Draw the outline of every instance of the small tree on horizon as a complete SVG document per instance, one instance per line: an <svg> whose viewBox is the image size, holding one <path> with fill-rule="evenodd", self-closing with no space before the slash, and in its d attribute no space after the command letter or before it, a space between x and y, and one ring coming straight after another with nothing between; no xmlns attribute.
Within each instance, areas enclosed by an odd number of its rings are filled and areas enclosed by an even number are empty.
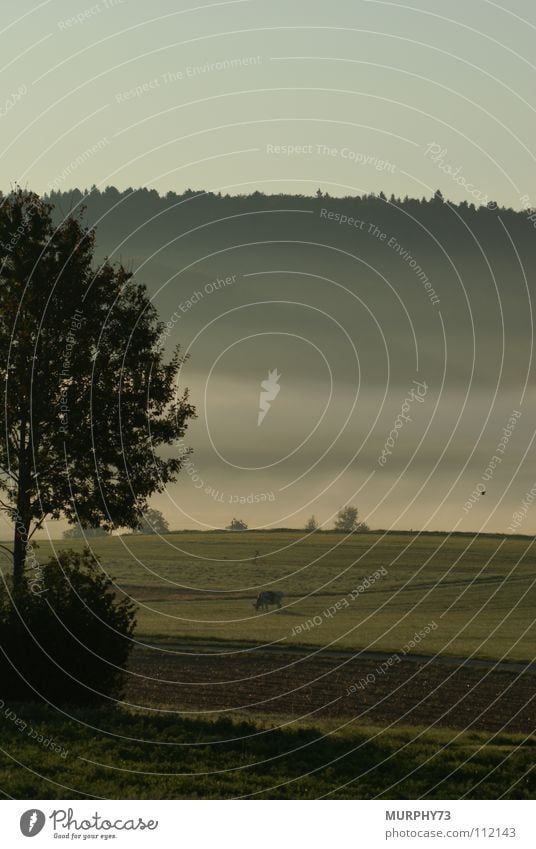
<svg viewBox="0 0 536 849"><path fill-rule="evenodd" d="M233 531L243 531L248 530L248 526L244 520L236 518L233 518L228 526L226 526L226 530Z"/></svg>
<svg viewBox="0 0 536 849"><path fill-rule="evenodd" d="M312 515L307 522L304 529L309 532L313 532L317 530L318 530L319 525L314 515Z"/></svg>
<svg viewBox="0 0 536 849"><path fill-rule="evenodd" d="M170 532L170 527L162 512L154 508L150 508L142 515L140 527L137 529L137 533L144 534L166 534Z"/></svg>
<svg viewBox="0 0 536 849"><path fill-rule="evenodd" d="M335 529L348 534L352 533L368 531L368 527L364 522L360 522L358 518L358 509L353 505L347 505L338 512L335 522Z"/></svg>

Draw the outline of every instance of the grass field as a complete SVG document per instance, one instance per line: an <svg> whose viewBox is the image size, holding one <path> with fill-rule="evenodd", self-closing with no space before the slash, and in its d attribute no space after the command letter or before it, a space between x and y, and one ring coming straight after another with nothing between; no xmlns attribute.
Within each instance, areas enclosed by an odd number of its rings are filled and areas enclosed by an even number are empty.
<svg viewBox="0 0 536 849"><path fill-rule="evenodd" d="M334 723L304 724L278 718L277 724L272 721L183 719L130 714L117 710L87 710L68 719L43 708L15 706L16 712L65 749L67 757L49 752L10 723L3 733L0 757L0 787L13 798L240 798L378 798L401 799L500 798L534 798L536 780L533 772L536 744L523 735L467 733L413 729L385 730L348 724L339 730Z"/></svg>
<svg viewBox="0 0 536 849"><path fill-rule="evenodd" d="M429 655L437 654L531 661L536 654L534 615L536 607L536 552L529 539L517 539L390 535L382 537L371 534L350 537L334 534L315 534L304 539L294 533L238 533L179 533L160 538L153 536L131 536L92 540L90 544L106 570L116 578L118 588L132 597L139 606L137 639L143 642L228 641L259 645L278 641L282 646L303 645L342 649L401 650L426 623L435 622L438 626L413 650ZM257 614L251 604L259 590L267 588L285 592L283 610ZM387 572L353 599L352 593L381 567ZM50 543L39 543L38 556L46 560L51 551ZM331 617L323 612L339 603L339 608ZM53 544L57 549L74 545L63 541ZM260 552L259 563L251 562L256 552Z"/></svg>
<svg viewBox="0 0 536 849"><path fill-rule="evenodd" d="M2 706L0 713L0 789L12 798L394 798L534 798L535 780L536 677L531 670L447 663L450 656L530 662L535 656L536 558L530 539L477 538L436 536L315 534L305 539L292 532L204 533L183 532L166 536L130 536L91 540L91 546L106 571L115 577L118 594L127 593L140 606L125 705L84 711L63 711L32 704ZM336 651L363 649L398 654L430 622L436 626L385 674L378 674L375 656L351 658ZM258 614L251 605L260 588L284 591L284 608ZM24 722L65 750L64 758L20 728ZM81 542L40 543L36 553L44 562L54 548L83 547ZM348 685L369 675L372 683L347 696Z"/></svg>

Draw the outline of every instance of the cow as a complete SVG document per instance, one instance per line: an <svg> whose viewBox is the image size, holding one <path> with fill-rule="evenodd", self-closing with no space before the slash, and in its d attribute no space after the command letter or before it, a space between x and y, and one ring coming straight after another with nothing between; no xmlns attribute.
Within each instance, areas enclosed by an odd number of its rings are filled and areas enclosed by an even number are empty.
<svg viewBox="0 0 536 849"><path fill-rule="evenodd" d="M258 610L268 610L269 605L276 605L280 609L282 605L283 592L265 591L261 591L258 596L256 602L252 605Z"/></svg>

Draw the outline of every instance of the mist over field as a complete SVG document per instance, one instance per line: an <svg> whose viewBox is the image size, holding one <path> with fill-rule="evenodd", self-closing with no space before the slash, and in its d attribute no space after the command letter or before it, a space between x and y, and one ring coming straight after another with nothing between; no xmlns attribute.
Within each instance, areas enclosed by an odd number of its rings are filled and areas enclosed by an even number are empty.
<svg viewBox="0 0 536 849"><path fill-rule="evenodd" d="M174 527L222 527L236 512L252 526L300 526L312 512L328 525L342 503L355 500L370 526L383 527L505 531L533 483L532 296L536 254L533 222L527 212L446 202L441 196L424 201L373 196L353 197L265 195L224 196L194 191L161 197L154 191L52 193L57 217L85 205L84 220L96 227L98 254L122 262L147 286L166 328L165 341L170 350L177 342L190 355L182 374L199 414L183 442L194 449L185 473L154 502ZM280 391L259 427L257 423L261 383L274 368L280 375ZM531 533L531 516L519 532Z"/></svg>

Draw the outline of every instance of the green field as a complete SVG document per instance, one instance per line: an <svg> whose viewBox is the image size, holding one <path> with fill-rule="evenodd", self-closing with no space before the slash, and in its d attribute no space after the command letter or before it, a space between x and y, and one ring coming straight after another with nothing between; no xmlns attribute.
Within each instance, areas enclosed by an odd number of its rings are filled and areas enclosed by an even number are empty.
<svg viewBox="0 0 536 849"><path fill-rule="evenodd" d="M143 702L137 689L129 704L145 706L138 711L127 706L63 712L34 704L8 705L0 717L0 789L12 798L344 798L534 798L533 675L529 670L518 682L514 672L490 672L489 684L476 687L476 678L463 678L459 711L447 728L435 725L433 702L422 714L424 724L397 725L410 703L396 697L389 720L355 719L374 689L342 703L348 712L338 717L311 714L288 699L279 714L262 705L246 715L235 707L220 714L208 689L165 689L159 679L187 679L204 650L206 677L221 664L223 679L242 678L232 652L245 646L259 649L240 654L248 670L228 697L235 706L254 701L262 686L246 683L261 667L267 642L287 650L281 678L266 676L277 690L292 689L302 671L284 673L289 650L307 646L397 652L428 624L438 624L414 649L414 653L528 661L535 656L536 559L530 539L397 534L344 536L320 532L305 539L293 532L202 533L186 532L165 536L128 536L91 540L91 546L106 571L115 577L118 593L128 593L139 605L136 641L164 650L135 649L132 668L157 682ZM262 588L284 591L284 607L266 614L254 610L251 603ZM11 713L65 750L65 759L31 737L10 718ZM36 553L43 562L54 550L83 546L83 542L40 542ZM323 667L314 660L322 687L315 704L337 696L343 684L322 684ZM474 716L491 705L487 723L466 731ZM420 697L431 671L407 686ZM393 688L402 684L404 675L401 664L389 673ZM521 708L524 718L508 732L502 730ZM500 716L493 700L505 687ZM353 599L351 594L368 577L371 583ZM145 678L134 675L130 685L141 688ZM455 692L447 679L445 695ZM332 617L323 612L338 605Z"/></svg>
<svg viewBox="0 0 536 849"><path fill-rule="evenodd" d="M271 721L257 722L221 719L214 721L148 716L107 709L78 712L70 720L42 707L15 706L17 714L51 737L67 751L66 759L45 749L10 723L4 730L0 755L0 788L14 798L224 798L386 798L393 799L508 798L534 798L535 780L533 771L536 743L520 735L402 729L359 728L350 723L338 731L332 722L309 726L288 721L279 728ZM92 729L106 729L106 735Z"/></svg>
<svg viewBox="0 0 536 849"><path fill-rule="evenodd" d="M91 540L91 546L107 572L115 576L118 588L129 595L139 604L137 639L147 643L185 641L231 641L258 645L278 641L285 647L296 645L330 646L334 649L400 650L430 621L438 625L414 650L431 656L436 653L497 659L532 660L536 653L534 614L536 607L536 552L530 539L472 538L458 536L356 535L347 539L337 534L315 534L305 539L292 532L182 533L165 536L130 536ZM260 588L284 591L284 609L265 615L256 612L251 605ZM382 567L387 572L353 600L350 593ZM51 554L51 543L40 542L37 555L44 560ZM74 546L71 541L53 542L56 549ZM339 609L330 617L323 612L339 603ZM258 563L251 562L257 550L262 555Z"/></svg>

